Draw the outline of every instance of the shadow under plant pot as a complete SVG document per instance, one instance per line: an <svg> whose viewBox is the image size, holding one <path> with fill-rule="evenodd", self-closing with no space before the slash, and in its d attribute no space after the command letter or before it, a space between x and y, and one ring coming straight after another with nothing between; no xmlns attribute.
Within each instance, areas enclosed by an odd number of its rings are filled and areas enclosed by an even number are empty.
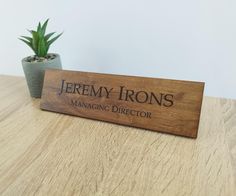
<svg viewBox="0 0 236 196"><path fill-rule="evenodd" d="M40 58L35 56L31 56L27 57L22 60L22 64L24 72L28 87L31 97L37 98L41 98L42 89L43 87L44 75L45 69L62 69L62 67L60 57L58 54L55 54L51 53L46 56L46 58Z"/></svg>

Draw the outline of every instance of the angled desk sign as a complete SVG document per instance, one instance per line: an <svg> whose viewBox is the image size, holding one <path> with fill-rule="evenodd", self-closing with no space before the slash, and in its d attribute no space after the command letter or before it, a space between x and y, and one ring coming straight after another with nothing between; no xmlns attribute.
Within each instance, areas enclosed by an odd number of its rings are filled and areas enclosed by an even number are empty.
<svg viewBox="0 0 236 196"><path fill-rule="evenodd" d="M127 76L95 73L72 71L49 69L45 73L43 92L42 91L41 109L56 112L94 119L146 129L194 138L198 137L197 136L204 86L204 83L200 82L184 81L152 78L132 76Z"/></svg>

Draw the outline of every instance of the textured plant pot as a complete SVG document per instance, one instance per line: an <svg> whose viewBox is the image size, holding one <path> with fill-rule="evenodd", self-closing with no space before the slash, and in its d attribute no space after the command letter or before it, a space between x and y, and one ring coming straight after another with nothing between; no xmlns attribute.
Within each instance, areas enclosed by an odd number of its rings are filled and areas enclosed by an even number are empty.
<svg viewBox="0 0 236 196"><path fill-rule="evenodd" d="M53 54L57 56L54 59L43 62L28 62L25 60L29 57L27 57L22 60L22 64L24 72L28 87L31 97L37 98L41 98L42 89L43 87L44 75L45 69L62 69L62 67L60 57L58 54Z"/></svg>

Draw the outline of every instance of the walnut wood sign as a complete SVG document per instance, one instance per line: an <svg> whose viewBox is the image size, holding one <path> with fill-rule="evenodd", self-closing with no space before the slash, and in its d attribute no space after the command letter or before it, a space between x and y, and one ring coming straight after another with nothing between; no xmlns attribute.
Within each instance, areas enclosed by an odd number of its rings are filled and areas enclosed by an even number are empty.
<svg viewBox="0 0 236 196"><path fill-rule="evenodd" d="M41 104L41 109L83 117L105 121L162 132L195 138L197 137L200 114L204 87L204 83L200 82L185 81L162 79L141 77L104 74L70 71L50 69L52 70L46 70L45 75Z"/></svg>

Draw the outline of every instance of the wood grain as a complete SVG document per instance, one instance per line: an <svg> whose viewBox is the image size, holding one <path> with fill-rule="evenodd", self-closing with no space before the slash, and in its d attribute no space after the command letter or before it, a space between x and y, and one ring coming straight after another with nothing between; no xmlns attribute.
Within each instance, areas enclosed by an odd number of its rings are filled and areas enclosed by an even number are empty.
<svg viewBox="0 0 236 196"><path fill-rule="evenodd" d="M235 123L236 101L208 97L204 97L198 136L196 140L166 134L162 134L154 132L81 118L39 110L39 100L29 98L24 79L4 76L0 76L0 95L1 99L0 106L0 195L18 196L35 195L46 195L117 196L149 196L164 195L209 196L213 195L232 196L236 195L235 174L236 166L234 162L235 145L236 141L234 133ZM11 89L6 84L10 84Z"/></svg>
<svg viewBox="0 0 236 196"><path fill-rule="evenodd" d="M228 146L232 164L233 168L235 168L233 171L234 173L234 178L236 179L236 102L235 100L227 99L221 99L220 101L221 105L224 123L225 127L224 125L226 135L226 139ZM235 180L235 184L236 186L236 182Z"/></svg>
<svg viewBox="0 0 236 196"><path fill-rule="evenodd" d="M45 110L100 120L162 132L196 138L198 129L204 87L204 83L198 82L174 80L151 78L94 73L73 71L59 70L51 69L53 70L46 70L45 75L44 84L41 103L40 107Z"/></svg>

